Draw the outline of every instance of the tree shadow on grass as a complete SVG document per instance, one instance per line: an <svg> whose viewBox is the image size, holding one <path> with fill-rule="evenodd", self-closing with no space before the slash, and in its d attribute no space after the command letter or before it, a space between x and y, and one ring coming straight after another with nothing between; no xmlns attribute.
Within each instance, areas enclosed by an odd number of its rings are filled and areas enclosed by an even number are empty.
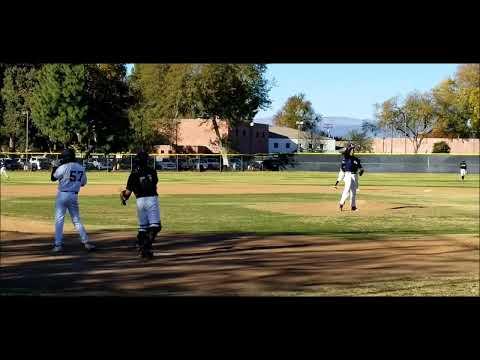
<svg viewBox="0 0 480 360"><path fill-rule="evenodd" d="M307 291L313 288L329 285L342 286L358 286L364 283L392 281L425 276L444 277L478 273L478 249L450 241L440 235L429 241L408 238L401 242L392 243L389 236L376 235L374 241L367 246L356 236L350 238L319 235L312 236L287 233L271 236L253 233L193 234L161 234L154 245L155 257L152 261L141 260L134 249L135 231L105 230L90 233L90 238L98 244L98 250L89 254L85 251L75 234L66 236L64 254L51 254L52 238L47 235L16 233L3 233L1 244L1 277L0 294L16 293L29 294L48 293L67 295L100 294L129 295L238 295L257 295L278 291Z"/></svg>

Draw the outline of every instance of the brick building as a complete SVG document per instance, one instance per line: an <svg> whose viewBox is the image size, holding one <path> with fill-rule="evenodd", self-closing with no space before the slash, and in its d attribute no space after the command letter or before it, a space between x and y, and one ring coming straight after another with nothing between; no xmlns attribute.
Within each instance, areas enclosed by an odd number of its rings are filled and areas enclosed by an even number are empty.
<svg viewBox="0 0 480 360"><path fill-rule="evenodd" d="M175 142L176 146L162 145L156 147L158 153L219 153L220 150L216 135L211 120L197 119L181 119L177 127ZM248 124L230 128L226 121L218 121L220 135L224 140L224 144L228 143L236 151L240 153L268 153L268 125L255 123L251 126Z"/></svg>

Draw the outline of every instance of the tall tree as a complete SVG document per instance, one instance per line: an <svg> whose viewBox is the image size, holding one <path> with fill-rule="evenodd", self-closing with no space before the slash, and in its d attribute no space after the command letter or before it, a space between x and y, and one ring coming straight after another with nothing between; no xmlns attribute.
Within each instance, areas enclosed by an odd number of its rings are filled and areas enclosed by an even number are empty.
<svg viewBox="0 0 480 360"><path fill-rule="evenodd" d="M273 123L278 126L284 126L292 128L298 128L297 122L303 122L302 130L315 130L321 121L321 115L315 113L311 102L305 99L305 94L301 93L300 94L289 97L283 106L276 114L273 119Z"/></svg>
<svg viewBox="0 0 480 360"><path fill-rule="evenodd" d="M12 65L5 68L3 80L3 86L1 89L1 94L3 106L3 118L1 132L9 138L9 149L15 152L18 141L24 138L26 131L26 117L25 112L30 112L30 97L35 84L36 70L36 66L29 64L22 64L20 65Z"/></svg>
<svg viewBox="0 0 480 360"><path fill-rule="evenodd" d="M381 104L376 104L376 116L379 127L387 132L394 130L409 139L412 143L414 148L414 152L417 153L424 138L432 132L437 120L434 104L431 94L427 93L412 92L405 98L403 102L397 97L389 99Z"/></svg>
<svg viewBox="0 0 480 360"><path fill-rule="evenodd" d="M218 120L226 121L230 126L251 122L259 110L267 108L270 103L268 93L270 89L269 83L265 77L266 65L260 64L207 64L205 65L196 65L191 68L191 84L193 100L193 111L198 117L211 120L225 165L228 165L228 160L224 150L224 141L219 130Z"/></svg>
<svg viewBox="0 0 480 360"><path fill-rule="evenodd" d="M141 144L141 148L151 146L157 139L167 138L171 128L170 121L164 121L164 110L163 100L165 93L165 78L171 66L168 64L135 64L132 74L129 79L129 86L134 105L129 110L128 115L130 122L130 126L133 131L133 143Z"/></svg>
<svg viewBox="0 0 480 360"><path fill-rule="evenodd" d="M81 149L86 147L86 136L88 133L87 112L88 108L88 100L86 90L86 80L87 74L85 65L53 64L47 64L38 72L38 83L35 87L31 98L32 116L33 121L43 134L47 136L51 141L61 143L65 146L72 145Z"/></svg>
<svg viewBox="0 0 480 360"><path fill-rule="evenodd" d="M86 144L90 147L95 147L96 151L112 152L123 150L129 141L129 130L128 109L132 104L132 97L130 96L126 76L126 69L124 64L95 64L86 66L86 89L88 97L87 124L88 123Z"/></svg>
<svg viewBox="0 0 480 360"><path fill-rule="evenodd" d="M437 133L442 133L450 137L467 137L480 135L480 126L479 122L480 112L480 64L467 64L459 66L456 73L453 78L449 78L443 81L437 86L432 91L435 102L437 114L440 119L435 129Z"/></svg>
<svg viewBox="0 0 480 360"><path fill-rule="evenodd" d="M373 139L369 138L366 131L361 131L351 130L347 135L348 140L352 143L355 144L359 152L372 152L373 150Z"/></svg>

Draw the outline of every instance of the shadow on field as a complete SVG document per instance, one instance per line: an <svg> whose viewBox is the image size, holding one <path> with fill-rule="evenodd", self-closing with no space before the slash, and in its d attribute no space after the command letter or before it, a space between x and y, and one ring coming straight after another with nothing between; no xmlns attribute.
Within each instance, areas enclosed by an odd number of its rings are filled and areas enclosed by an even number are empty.
<svg viewBox="0 0 480 360"><path fill-rule="evenodd" d="M161 234L154 246L155 258L149 262L138 258L134 249L135 231L106 231L90 232L90 237L98 246L97 251L90 253L85 252L79 240L73 235L65 236L65 251L61 254L51 254L52 236L11 232L3 232L1 243L1 277L0 294L19 293L35 294L39 293L121 295L166 295L170 294L215 295L259 295L282 291L313 291L324 286L334 286L346 288L364 283L382 283L393 280L400 281L417 277L431 277L470 276L479 270L479 252L477 247L439 235L432 237L387 238L376 235L373 240L355 236L341 236L285 234L263 235L252 233L205 234Z"/></svg>

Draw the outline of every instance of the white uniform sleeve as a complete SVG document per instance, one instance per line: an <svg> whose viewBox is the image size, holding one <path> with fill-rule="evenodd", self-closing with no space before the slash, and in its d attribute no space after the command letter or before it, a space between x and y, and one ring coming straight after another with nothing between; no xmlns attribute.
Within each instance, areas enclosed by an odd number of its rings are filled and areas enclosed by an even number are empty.
<svg viewBox="0 0 480 360"><path fill-rule="evenodd" d="M64 174L65 168L65 166L61 165L61 166L57 168L53 175L54 178L58 180L61 179Z"/></svg>

